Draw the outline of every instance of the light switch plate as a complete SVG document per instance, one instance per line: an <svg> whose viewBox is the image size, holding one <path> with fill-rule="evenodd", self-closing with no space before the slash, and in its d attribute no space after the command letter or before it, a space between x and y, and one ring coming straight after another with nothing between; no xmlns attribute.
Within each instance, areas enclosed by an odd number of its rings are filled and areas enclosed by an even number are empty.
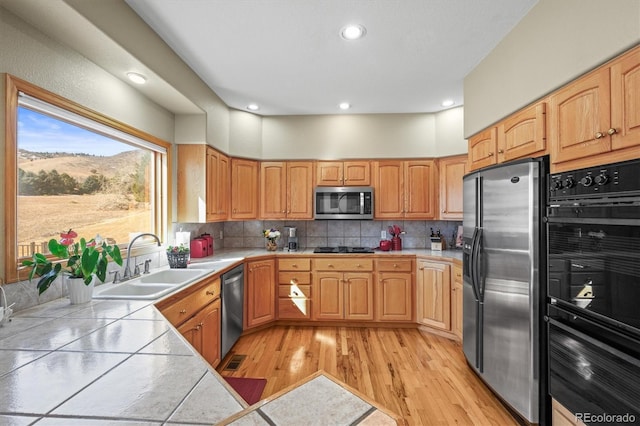
<svg viewBox="0 0 640 426"><path fill-rule="evenodd" d="M381 232L381 239L387 239L387 232L383 230Z"/></svg>

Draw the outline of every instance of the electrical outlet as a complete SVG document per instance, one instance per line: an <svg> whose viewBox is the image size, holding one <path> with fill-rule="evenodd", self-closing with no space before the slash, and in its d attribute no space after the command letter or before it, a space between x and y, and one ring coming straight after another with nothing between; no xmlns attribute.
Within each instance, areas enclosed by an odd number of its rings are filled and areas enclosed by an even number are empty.
<svg viewBox="0 0 640 426"><path fill-rule="evenodd" d="M224 231L220 230L219 235L219 239L222 240L223 238L223 232Z"/></svg>
<svg viewBox="0 0 640 426"><path fill-rule="evenodd" d="M387 232L383 230L381 232L381 239L387 239Z"/></svg>

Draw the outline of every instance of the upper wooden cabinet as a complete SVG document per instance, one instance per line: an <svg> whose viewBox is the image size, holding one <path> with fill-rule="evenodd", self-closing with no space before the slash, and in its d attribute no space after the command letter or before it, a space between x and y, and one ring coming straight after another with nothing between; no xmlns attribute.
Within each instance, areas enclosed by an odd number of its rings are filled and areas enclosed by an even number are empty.
<svg viewBox="0 0 640 426"><path fill-rule="evenodd" d="M258 162L251 160L232 158L231 165L231 219L256 219L258 216Z"/></svg>
<svg viewBox="0 0 640 426"><path fill-rule="evenodd" d="M498 162L503 162L525 157L537 157L546 154L546 104L542 101L516 113L499 123L497 129Z"/></svg>
<svg viewBox="0 0 640 426"><path fill-rule="evenodd" d="M370 169L370 161L318 161L316 164L316 185L321 186L371 186Z"/></svg>
<svg viewBox="0 0 640 426"><path fill-rule="evenodd" d="M640 47L632 50L606 65L571 83L550 96L549 107L549 132L550 138L552 171L560 171L637 158L637 150L640 143Z"/></svg>
<svg viewBox="0 0 640 426"><path fill-rule="evenodd" d="M437 168L434 160L417 160L413 161L374 161L375 219L433 219L437 217Z"/></svg>
<svg viewBox="0 0 640 426"><path fill-rule="evenodd" d="M230 159L225 155L211 148L207 148L207 221L215 221L226 220L229 216L229 200L230 178Z"/></svg>
<svg viewBox="0 0 640 426"><path fill-rule="evenodd" d="M292 162L261 162L260 167L260 217L264 219L281 219L285 218L296 219L313 219L313 162Z"/></svg>
<svg viewBox="0 0 640 426"><path fill-rule="evenodd" d="M190 222L201 223L209 221L227 220L229 213L229 158L223 154L204 144L179 144L178 149L177 192L178 216L178 222Z"/></svg>
<svg viewBox="0 0 640 426"><path fill-rule="evenodd" d="M443 220L463 220L463 177L467 172L467 155L461 155L459 156L442 158L438 159L438 171L440 183L439 188L440 211L439 218Z"/></svg>
<svg viewBox="0 0 640 426"><path fill-rule="evenodd" d="M468 159L469 169L474 170L496 164L497 160L497 127L491 127L469 138L468 143L469 144Z"/></svg>

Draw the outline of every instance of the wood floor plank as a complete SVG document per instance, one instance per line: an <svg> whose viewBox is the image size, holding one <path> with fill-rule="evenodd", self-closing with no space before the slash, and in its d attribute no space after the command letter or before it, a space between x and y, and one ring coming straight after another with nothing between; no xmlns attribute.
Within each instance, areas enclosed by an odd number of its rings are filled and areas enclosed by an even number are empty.
<svg viewBox="0 0 640 426"><path fill-rule="evenodd" d="M218 371L225 376L242 377L263 377L268 380L262 396L266 398L320 370L325 371L390 410L402 416L409 425L514 425L518 424L501 403L473 372L466 363L460 343L416 329L407 328L397 329L384 328L275 326L241 337L227 356L242 354L247 356L236 371L223 370L225 362L221 363Z"/></svg>

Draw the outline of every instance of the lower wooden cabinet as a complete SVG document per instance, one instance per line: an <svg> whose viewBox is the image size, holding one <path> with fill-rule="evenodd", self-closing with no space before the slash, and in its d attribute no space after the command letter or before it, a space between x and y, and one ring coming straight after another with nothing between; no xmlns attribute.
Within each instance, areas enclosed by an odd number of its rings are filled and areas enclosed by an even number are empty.
<svg viewBox="0 0 640 426"><path fill-rule="evenodd" d="M313 303L314 309L313 318L317 320L338 320L342 319L357 320L373 320L373 274L369 272L315 272L313 279L314 299Z"/></svg>
<svg viewBox="0 0 640 426"><path fill-rule="evenodd" d="M311 320L311 302L312 294L310 264L310 258L286 258L278 260L278 318L288 320Z"/></svg>
<svg viewBox="0 0 640 426"><path fill-rule="evenodd" d="M416 278L417 284L417 322L440 330L451 331L451 306L450 302L451 292L451 266L447 263L443 263L427 260L417 260L417 267Z"/></svg>
<svg viewBox="0 0 640 426"><path fill-rule="evenodd" d="M375 320L380 321L412 321L414 316L413 302L414 298L413 273L413 261L409 259L388 258L375 260L375 268L377 273L376 294L376 301Z"/></svg>
<svg viewBox="0 0 640 426"><path fill-rule="evenodd" d="M194 348L214 367L221 361L221 335L220 331L221 309L220 276L214 276L205 279L159 302L156 306L162 313L177 329Z"/></svg>
<svg viewBox="0 0 640 426"><path fill-rule="evenodd" d="M552 399L552 426L583 426L586 424L576 418L575 414L571 413L569 410L554 399Z"/></svg>
<svg viewBox="0 0 640 426"><path fill-rule="evenodd" d="M247 273L245 292L245 328L249 328L264 324L275 320L276 316L275 308L276 304L275 259L248 262L246 267Z"/></svg>
<svg viewBox="0 0 640 426"><path fill-rule="evenodd" d="M221 355L220 348L221 339L220 330L221 308L221 301L219 297L216 300L208 305L191 318L178 327L177 329L196 350L206 359L208 363L214 367L220 362Z"/></svg>
<svg viewBox="0 0 640 426"><path fill-rule="evenodd" d="M451 331L460 339L462 339L463 319L463 286L462 269L461 265L455 264L452 269L452 273L451 306Z"/></svg>

